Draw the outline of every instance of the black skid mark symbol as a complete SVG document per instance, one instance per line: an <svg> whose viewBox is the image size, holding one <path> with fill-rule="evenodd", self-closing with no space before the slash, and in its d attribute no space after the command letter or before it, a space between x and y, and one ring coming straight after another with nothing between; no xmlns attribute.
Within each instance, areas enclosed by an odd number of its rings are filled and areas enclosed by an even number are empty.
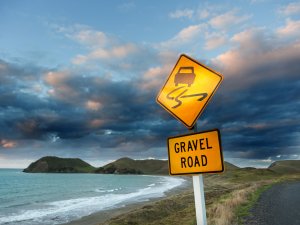
<svg viewBox="0 0 300 225"><path fill-rule="evenodd" d="M174 100L174 97L169 96L178 90L182 89L184 86L180 86L182 87L179 87L173 90L169 93L168 92L167 98L170 100Z"/></svg>
<svg viewBox="0 0 300 225"><path fill-rule="evenodd" d="M178 99L189 89L186 89L178 95L175 99L175 100L178 104L172 107L172 108L176 109L175 108L179 107L182 103L182 101Z"/></svg>
<svg viewBox="0 0 300 225"><path fill-rule="evenodd" d="M176 108L180 106L182 103L182 102L179 98L189 89L186 89L183 91L178 95L177 96L175 99L175 100L177 103L176 105L171 108ZM171 91L167 96L168 99L170 100L174 100L174 97L171 97L171 93L172 94L177 91L183 88L184 88L184 86L180 86L182 87L179 87Z"/></svg>
<svg viewBox="0 0 300 225"><path fill-rule="evenodd" d="M206 98L208 94L206 93L202 93L198 94L194 94L190 95L181 96L181 98L186 98L200 96L202 97L200 98L196 101L201 101L205 99Z"/></svg>
<svg viewBox="0 0 300 225"><path fill-rule="evenodd" d="M183 86L176 88L169 93L168 94L166 97L167 97L167 99L177 102L177 104L171 108L173 108L173 109L177 108L182 105L182 100L181 102L180 98L186 98L195 97L202 96L196 100L198 101L201 101L205 99L206 98L208 94L206 93L193 94L189 95L184 95L189 89L187 88L180 93L175 97L171 96L173 94L177 91L185 87L186 86Z"/></svg>

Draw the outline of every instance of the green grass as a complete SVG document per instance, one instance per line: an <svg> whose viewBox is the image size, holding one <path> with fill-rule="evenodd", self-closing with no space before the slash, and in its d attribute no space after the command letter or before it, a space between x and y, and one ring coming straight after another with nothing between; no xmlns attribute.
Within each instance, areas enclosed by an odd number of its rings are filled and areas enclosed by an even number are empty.
<svg viewBox="0 0 300 225"><path fill-rule="evenodd" d="M249 195L246 202L242 204L237 208L235 213L237 218L238 222L239 225L243 225L244 223L244 219L245 217L250 215L250 210L258 200L262 193L272 187L273 184L264 185L260 187L255 191L249 194Z"/></svg>

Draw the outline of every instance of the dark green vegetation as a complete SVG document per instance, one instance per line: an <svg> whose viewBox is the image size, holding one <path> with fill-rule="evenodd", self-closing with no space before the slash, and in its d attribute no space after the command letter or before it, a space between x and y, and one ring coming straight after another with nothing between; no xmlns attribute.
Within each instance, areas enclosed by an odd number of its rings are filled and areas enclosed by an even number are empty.
<svg viewBox="0 0 300 225"><path fill-rule="evenodd" d="M135 160L128 158L121 158L117 160L102 167L96 168L92 166L80 159L72 158L61 158L52 156L48 156L40 159L35 162L31 163L30 166L23 170L24 172L41 173L47 173L45 172L54 173L89 173L112 174L128 174L165 175L169 175L168 161L164 160L155 160L151 159L147 160ZM239 168L232 164L225 162L225 170L231 171Z"/></svg>
<svg viewBox="0 0 300 225"><path fill-rule="evenodd" d="M96 168L87 163L80 159L76 158L61 158L50 156L46 156L30 164L27 168L23 170L23 172L34 173L89 173L93 172Z"/></svg>
<svg viewBox="0 0 300 225"><path fill-rule="evenodd" d="M115 161L97 169L95 172L98 173L104 173L113 174L111 173L120 174L148 174L167 175L168 173L168 163L167 161L159 160L135 160L128 158L122 158Z"/></svg>
<svg viewBox="0 0 300 225"><path fill-rule="evenodd" d="M35 173L89 173L112 174L145 174L168 175L168 162L161 160L135 160L128 158L122 158L106 165L102 167L96 168L87 163L80 159L72 158L60 158L51 156L47 156L40 159L32 163L22 172Z"/></svg>

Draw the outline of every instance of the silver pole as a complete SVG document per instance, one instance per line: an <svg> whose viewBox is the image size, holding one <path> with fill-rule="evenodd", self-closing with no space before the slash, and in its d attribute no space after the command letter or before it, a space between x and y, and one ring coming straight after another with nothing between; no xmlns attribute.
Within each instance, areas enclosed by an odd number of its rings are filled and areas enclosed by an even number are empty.
<svg viewBox="0 0 300 225"><path fill-rule="evenodd" d="M193 175L193 183L194 195L195 203L196 217L197 225L207 225L206 212L205 199L204 192L203 175L201 174L199 175ZM196 133L197 131L197 124L196 122L192 131L191 129L191 133Z"/></svg>

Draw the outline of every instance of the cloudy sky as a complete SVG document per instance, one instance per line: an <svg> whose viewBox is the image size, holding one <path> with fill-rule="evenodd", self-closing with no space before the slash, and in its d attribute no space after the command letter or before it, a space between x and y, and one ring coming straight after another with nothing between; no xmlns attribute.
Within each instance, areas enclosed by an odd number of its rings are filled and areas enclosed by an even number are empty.
<svg viewBox="0 0 300 225"><path fill-rule="evenodd" d="M225 160L243 166L267 166L274 160L300 159L300 1L243 0L239 1L179 1L175 0L157 1L123 1L119 0L105 1L63 0L45 1L31 0L25 1L1 0L0 8L0 167L25 167L32 161L47 155L66 157L79 157L97 166L120 157L126 156L138 159L152 158L167 159L166 138L188 132L184 125L175 119L155 102L156 95L166 80L181 53L185 53L223 74L224 80L198 121L198 130L220 129Z"/></svg>

